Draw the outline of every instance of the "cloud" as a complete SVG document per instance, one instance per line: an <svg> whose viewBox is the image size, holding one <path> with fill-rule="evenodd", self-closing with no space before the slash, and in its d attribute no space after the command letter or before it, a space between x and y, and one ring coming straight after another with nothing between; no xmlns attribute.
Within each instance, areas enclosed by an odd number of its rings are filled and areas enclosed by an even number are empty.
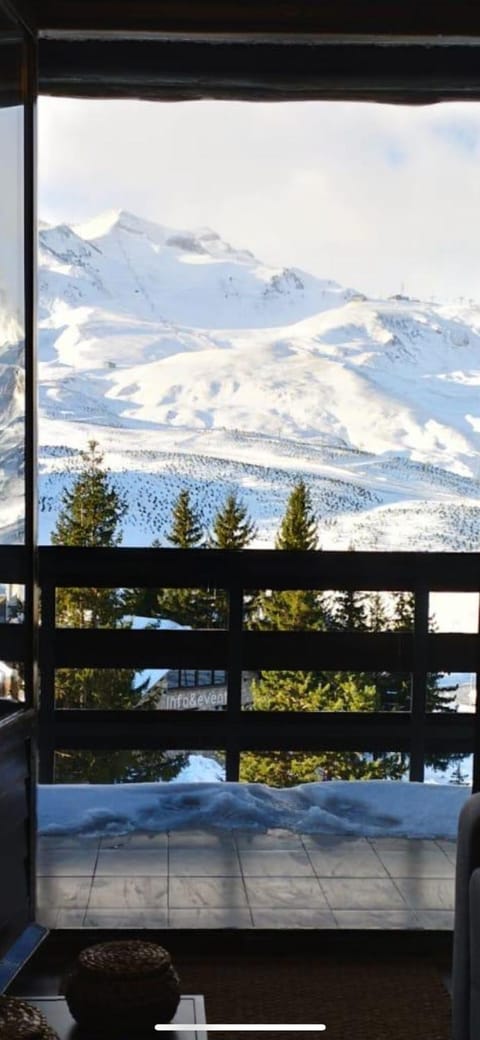
<svg viewBox="0 0 480 1040"><path fill-rule="evenodd" d="M424 297L446 298L460 296L480 298L478 251L480 215L480 104L450 103L425 108L337 102L262 103L216 102L161 103L43 99L40 103L39 136L40 170L40 215L50 220L79 220L108 208L124 208L173 227L209 225L236 245L251 249L269 263L298 266L376 295L404 291Z"/></svg>

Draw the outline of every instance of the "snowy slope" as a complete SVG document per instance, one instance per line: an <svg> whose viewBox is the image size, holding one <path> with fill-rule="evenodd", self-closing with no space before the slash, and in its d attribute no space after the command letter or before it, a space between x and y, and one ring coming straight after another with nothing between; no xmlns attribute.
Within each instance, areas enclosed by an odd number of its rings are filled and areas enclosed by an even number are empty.
<svg viewBox="0 0 480 1040"><path fill-rule="evenodd" d="M160 226L123 212L109 212L81 226L43 227L40 232L40 350L41 534L48 541L62 489L78 467L79 453L92 435L98 440L131 508L124 541L146 544L166 533L172 503L181 485L190 487L209 521L227 491L237 486L260 526L258 544L270 544L293 482L303 475L311 485L323 547L474 549L480 546L480 305L443 306L400 297L380 301L298 270L266 267L248 251L237 251L209 229L186 231ZM17 337L12 326L0 322L0 459L8 478L6 435L18 444ZM9 520L0 503L0 527Z"/></svg>

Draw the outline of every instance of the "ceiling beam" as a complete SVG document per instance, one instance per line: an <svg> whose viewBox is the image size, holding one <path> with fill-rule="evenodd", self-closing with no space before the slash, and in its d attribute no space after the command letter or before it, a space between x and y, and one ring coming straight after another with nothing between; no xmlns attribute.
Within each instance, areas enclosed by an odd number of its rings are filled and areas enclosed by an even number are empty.
<svg viewBox="0 0 480 1040"><path fill-rule="evenodd" d="M36 8L39 31L46 34L95 32L110 35L130 36L134 34L178 34L193 38L200 36L214 37L223 34L251 38L258 34L328 34L336 36L360 35L373 40L380 36L393 37L406 36L423 37L434 42L446 36L471 38L480 36L480 12L478 4L469 0L458 0L454 3L419 3L415 0L338 0L221 0L114 0L37 0Z"/></svg>
<svg viewBox="0 0 480 1040"><path fill-rule="evenodd" d="M202 98L256 100L349 99L407 104L480 98L480 55L478 46L453 44L439 48L412 43L407 46L349 43L259 42L241 43L144 40L116 41L42 39L39 46L40 93L62 96L159 99L175 101Z"/></svg>

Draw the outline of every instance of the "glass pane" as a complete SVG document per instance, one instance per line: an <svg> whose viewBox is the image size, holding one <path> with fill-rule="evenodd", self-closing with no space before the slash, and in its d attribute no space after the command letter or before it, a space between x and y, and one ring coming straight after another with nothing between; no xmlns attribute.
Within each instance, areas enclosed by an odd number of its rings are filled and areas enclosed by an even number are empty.
<svg viewBox="0 0 480 1040"><path fill-rule="evenodd" d="M21 543L24 539L24 434L25 412L24 346L25 332L24 281L23 269L24 249L23 195L24 188L23 149L24 116L22 106L15 99L15 73L18 77L18 45L14 40L2 42L0 37L0 299L0 544Z"/></svg>
<svg viewBox="0 0 480 1040"><path fill-rule="evenodd" d="M62 485L92 431L128 504L122 525L124 545L170 544L180 494L187 494L196 520L184 545L215 545L215 519L229 495L237 494L249 514L240 544L273 548L294 489L304 481L311 499L302 543L327 549L477 551L480 521L478 482L478 309L477 254L479 105L394 106L333 101L270 105L209 100L172 104L42 97L40 101L40 300L42 537L48 541L57 519Z"/></svg>

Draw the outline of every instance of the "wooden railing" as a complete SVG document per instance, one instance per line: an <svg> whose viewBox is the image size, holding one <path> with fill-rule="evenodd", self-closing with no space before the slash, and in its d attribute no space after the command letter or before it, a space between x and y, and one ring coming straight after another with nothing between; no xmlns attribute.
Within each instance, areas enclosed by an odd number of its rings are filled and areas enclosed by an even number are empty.
<svg viewBox="0 0 480 1040"><path fill-rule="evenodd" d="M238 780L240 755L243 750L356 751L398 751L410 755L410 780L423 780L426 755L474 755L474 788L480 788L480 713L426 713L427 675L436 671L480 673L480 635L429 632L429 592L478 592L480 588L480 555L474 554L328 552L298 553L269 550L232 552L209 550L138 549L89 549L42 547L39 551L41 622L39 637L40 688L39 733L40 780L53 782L55 749L217 749L225 751L227 779ZM55 707L55 671L60 668L224 668L228 677L226 710L137 711L67 710ZM57 587L116 588L188 587L226 590L229 600L228 628L224 630L165 630L65 629L57 626L54 608ZM356 631L247 631L243 624L243 594L252 590L306 589L409 590L415 594L415 621L412 633ZM411 674L411 711L396 712L286 712L241 711L242 672L262 670L380 671ZM1 624L0 629L0 660L21 662L28 659L36 636L22 624ZM24 549L1 547L0 552L0 580L21 583L25 575ZM27 704L35 706L35 697L28 696Z"/></svg>
<svg viewBox="0 0 480 1040"><path fill-rule="evenodd" d="M480 731L477 714L446 714L425 712L428 673L441 671L480 672L480 642L478 634L429 633L429 591L479 592L480 586L480 556L470 554L240 551L149 549L87 549L47 547L40 549L39 567L42 605L40 641L41 690L39 724L40 780L52 782L55 749L220 749L225 752L227 780L238 780L240 755L243 750L339 750L400 751L410 755L410 780L423 781L426 754L474 754L474 783L479 787ZM225 669L229 678L225 711L146 711L60 710L55 707L55 672L57 668L165 667ZM186 588L225 589L230 600L227 630L149 630L63 629L56 626L55 591L61 587ZM243 592L264 589L303 589L410 590L415 596L414 632L307 631L303 632L249 631L243 627ZM411 674L411 708L410 712L330 713L241 711L241 672L270 669L386 671ZM14 643L20 635L7 626Z"/></svg>

